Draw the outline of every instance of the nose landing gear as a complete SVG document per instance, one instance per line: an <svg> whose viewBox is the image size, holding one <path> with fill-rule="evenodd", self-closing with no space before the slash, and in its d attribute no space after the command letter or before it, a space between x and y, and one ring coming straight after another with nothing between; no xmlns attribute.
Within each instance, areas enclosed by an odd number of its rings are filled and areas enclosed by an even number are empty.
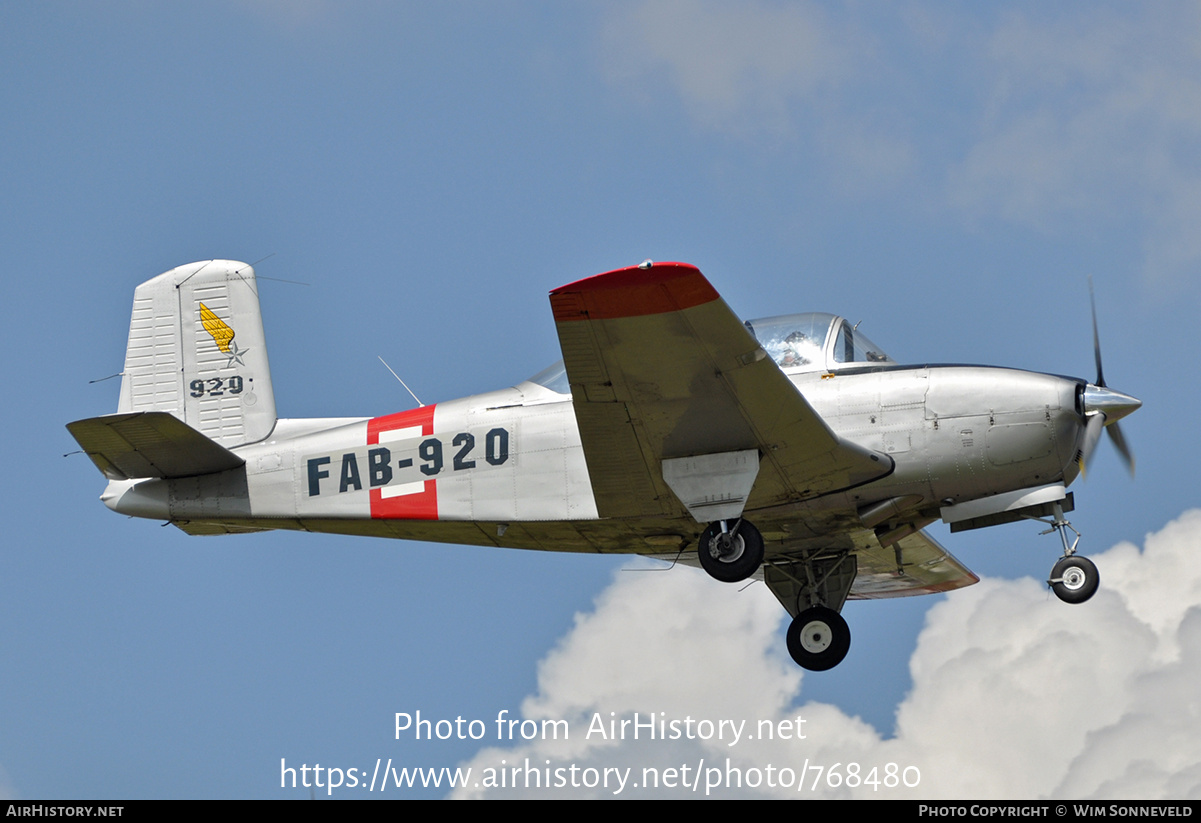
<svg viewBox="0 0 1201 823"><path fill-rule="evenodd" d="M1050 524L1051 528L1041 533L1059 532L1065 553L1056 563L1047 582L1056 596L1063 602L1072 603L1082 603L1093 597L1099 586L1099 574L1094 563L1087 558L1074 554L1081 536L1064 517L1061 505L1057 501L1053 506L1054 517L1053 521L1039 520ZM1070 529L1076 538L1069 545L1067 532Z"/></svg>
<svg viewBox="0 0 1201 823"><path fill-rule="evenodd" d="M1064 556L1054 565L1048 582L1057 597L1066 603L1082 603L1092 597L1099 585L1099 574L1094 564L1086 557Z"/></svg>

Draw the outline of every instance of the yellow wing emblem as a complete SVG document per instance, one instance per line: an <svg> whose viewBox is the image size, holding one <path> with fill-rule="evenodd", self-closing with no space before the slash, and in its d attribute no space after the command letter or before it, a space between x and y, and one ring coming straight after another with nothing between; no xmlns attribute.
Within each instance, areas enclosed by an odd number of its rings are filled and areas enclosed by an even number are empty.
<svg viewBox="0 0 1201 823"><path fill-rule="evenodd" d="M205 329L212 337L221 352L225 354L231 354L230 344L235 335L234 330L201 302L199 305L202 324Z"/></svg>

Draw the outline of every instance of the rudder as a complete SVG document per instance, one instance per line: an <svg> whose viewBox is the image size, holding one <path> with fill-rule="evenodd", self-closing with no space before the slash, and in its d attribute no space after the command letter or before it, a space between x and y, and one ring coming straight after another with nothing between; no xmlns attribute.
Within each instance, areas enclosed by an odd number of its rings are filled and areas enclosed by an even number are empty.
<svg viewBox="0 0 1201 823"><path fill-rule="evenodd" d="M136 287L118 412L166 411L227 448L263 440L272 432L277 418L253 267L234 260L210 260L179 266Z"/></svg>

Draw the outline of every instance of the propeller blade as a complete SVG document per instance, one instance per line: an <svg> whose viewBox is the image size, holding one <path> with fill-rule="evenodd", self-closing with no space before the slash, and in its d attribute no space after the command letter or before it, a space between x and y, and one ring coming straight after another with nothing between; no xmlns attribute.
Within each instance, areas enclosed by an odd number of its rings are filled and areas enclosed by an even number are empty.
<svg viewBox="0 0 1201 823"><path fill-rule="evenodd" d="M1091 461L1096 446L1105 427L1105 416L1099 412L1088 416L1079 462L1080 475L1085 478L1087 468Z"/></svg>
<svg viewBox="0 0 1201 823"><path fill-rule="evenodd" d="M1102 388L1106 387L1103 376L1102 361L1099 339L1098 325L1095 304L1095 297L1092 276L1089 277L1090 298L1090 302L1092 314L1092 323L1094 342L1094 352L1097 375L1094 385Z"/></svg>
<svg viewBox="0 0 1201 823"><path fill-rule="evenodd" d="M1132 477L1135 475L1135 461L1127 443L1117 422L1113 422L1107 427L1107 431L1114 445L1122 457L1125 464Z"/></svg>

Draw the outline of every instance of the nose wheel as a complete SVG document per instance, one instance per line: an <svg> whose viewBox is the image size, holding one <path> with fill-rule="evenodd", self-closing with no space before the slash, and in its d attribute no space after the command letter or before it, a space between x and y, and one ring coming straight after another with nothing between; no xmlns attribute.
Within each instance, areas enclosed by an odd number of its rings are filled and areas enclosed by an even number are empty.
<svg viewBox="0 0 1201 823"><path fill-rule="evenodd" d="M699 560L705 571L715 579L725 582L739 582L752 576L761 565L764 557L764 543L761 535L755 526L748 521L740 519L731 525L729 521L720 521L710 524L702 534L698 549Z"/></svg>
<svg viewBox="0 0 1201 823"><path fill-rule="evenodd" d="M1057 597L1066 603L1082 603L1090 599L1099 587L1099 574L1094 564L1088 558L1072 555L1060 559L1053 568L1048 582Z"/></svg>
<svg viewBox="0 0 1201 823"><path fill-rule="evenodd" d="M823 606L815 606L800 612L793 620L787 632L787 645L789 653L797 664L808 671L826 671L838 665L845 657L849 650L851 637L848 625L838 612Z"/></svg>

